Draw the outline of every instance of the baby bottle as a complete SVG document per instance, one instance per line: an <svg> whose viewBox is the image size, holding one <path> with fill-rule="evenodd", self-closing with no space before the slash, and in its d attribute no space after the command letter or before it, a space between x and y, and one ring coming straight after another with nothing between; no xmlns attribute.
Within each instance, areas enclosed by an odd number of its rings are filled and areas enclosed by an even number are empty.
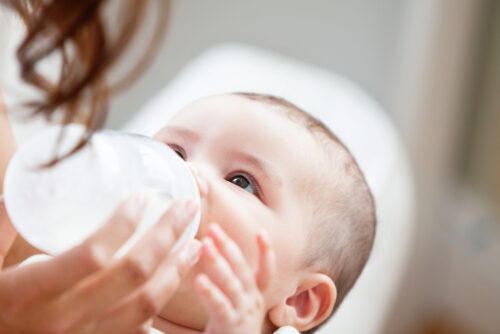
<svg viewBox="0 0 500 334"><path fill-rule="evenodd" d="M6 172L4 184L4 199L7 212L17 231L31 244L38 249L51 255L57 255L79 244L96 231L109 219L114 211L121 202L132 195L138 195L146 199L147 205L136 232L122 247L117 253L117 257L123 255L148 228L155 224L172 202L178 199L189 198L199 202L199 193L194 179L186 163L172 150L166 145L147 137L107 130L95 133L83 148L67 158L50 167L41 167L56 157L60 157L71 151L86 132L82 125L69 125L63 128L59 126L53 126L34 136L21 146L12 159ZM188 239L194 237L197 231L200 217L198 213L174 247L173 251Z"/></svg>

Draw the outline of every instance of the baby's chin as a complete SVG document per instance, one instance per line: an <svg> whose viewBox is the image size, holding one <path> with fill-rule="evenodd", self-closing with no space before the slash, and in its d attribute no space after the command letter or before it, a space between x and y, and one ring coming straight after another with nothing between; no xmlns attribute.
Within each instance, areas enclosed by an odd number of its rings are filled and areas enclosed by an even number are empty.
<svg viewBox="0 0 500 334"><path fill-rule="evenodd" d="M203 306L194 288L193 283L197 274L201 272L199 264L185 277L178 290L159 314L161 318L174 324L196 330L203 331L206 325L208 318Z"/></svg>

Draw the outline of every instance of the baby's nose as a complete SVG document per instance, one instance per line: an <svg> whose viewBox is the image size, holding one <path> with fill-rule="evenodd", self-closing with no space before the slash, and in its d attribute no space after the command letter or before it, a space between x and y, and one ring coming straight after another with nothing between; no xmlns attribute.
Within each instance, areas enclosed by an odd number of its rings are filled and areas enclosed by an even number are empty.
<svg viewBox="0 0 500 334"><path fill-rule="evenodd" d="M200 199L202 199L202 200L207 196L208 192L208 183L205 177L201 175L198 171L193 165L188 163L188 167L189 167L194 178L199 192Z"/></svg>
<svg viewBox="0 0 500 334"><path fill-rule="evenodd" d="M210 208L210 199L209 190L210 186L207 174L210 174L206 171L200 166L189 163L188 164L194 178L199 191L200 201L200 212L201 210L200 223L199 228L195 238L200 239L206 235L206 231L208 223L208 219Z"/></svg>

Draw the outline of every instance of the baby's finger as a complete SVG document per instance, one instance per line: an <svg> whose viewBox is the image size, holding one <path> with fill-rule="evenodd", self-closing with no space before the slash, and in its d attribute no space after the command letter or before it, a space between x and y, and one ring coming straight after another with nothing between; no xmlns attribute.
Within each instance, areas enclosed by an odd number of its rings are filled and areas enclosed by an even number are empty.
<svg viewBox="0 0 500 334"><path fill-rule="evenodd" d="M213 239L215 244L220 252L230 264L234 272L241 282L246 292L255 289L255 279L252 271L249 265L245 259L240 249L237 245L222 229L218 224L212 224L209 229L209 234Z"/></svg>
<svg viewBox="0 0 500 334"><path fill-rule="evenodd" d="M29 273L22 275L23 281L18 280L23 290L23 295L27 298L48 297L60 294L85 277L92 274L105 266L111 259L113 255L122 244L132 235L136 228L145 206L145 201L135 196L121 204L107 223L80 245L52 259L16 269L10 273L15 275L25 271Z"/></svg>
<svg viewBox="0 0 500 334"><path fill-rule="evenodd" d="M245 292L239 278L235 275L226 259L221 255L215 246L213 240L208 237L203 240L202 258L206 275L210 278L213 283L217 285L222 292L228 297L234 307L237 308L242 304L242 299L244 296Z"/></svg>
<svg viewBox="0 0 500 334"><path fill-rule="evenodd" d="M98 328L98 333L109 333L113 332L121 333L131 328L135 328L155 315L160 311L175 292L179 286L182 280L199 258L201 245L197 240L191 240L183 248L170 256L160 266L152 278L142 287L125 300L116 305L109 313L99 319L96 328Z"/></svg>
<svg viewBox="0 0 500 334"><path fill-rule="evenodd" d="M265 291L268 287L274 274L275 262L276 264L275 254L271 247L269 238L266 232L262 230L258 233L257 238L257 242L259 249L259 266L255 276L257 283L257 285L260 291Z"/></svg>
<svg viewBox="0 0 500 334"><path fill-rule="evenodd" d="M231 305L231 303L220 289L204 274L197 275L195 282L195 288L206 310L209 314L209 316L214 318L218 321L224 322L225 323L230 322L233 317L233 313L234 311Z"/></svg>

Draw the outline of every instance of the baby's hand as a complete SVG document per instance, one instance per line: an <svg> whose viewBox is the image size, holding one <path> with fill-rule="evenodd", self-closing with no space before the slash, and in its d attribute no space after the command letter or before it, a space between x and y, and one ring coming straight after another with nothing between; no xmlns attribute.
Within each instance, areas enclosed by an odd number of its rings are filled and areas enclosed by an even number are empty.
<svg viewBox="0 0 500 334"><path fill-rule="evenodd" d="M263 231L257 235L257 242L259 249L259 266L255 275L244 257L240 249L223 231L219 226L214 224L209 228L209 236L203 240L202 256L205 268L205 274L198 275L195 282L196 289L209 315L209 320L204 334L254 334L261 333L263 323L265 316L265 306L262 294L269 285L275 266L275 255L271 248L267 234Z"/></svg>

